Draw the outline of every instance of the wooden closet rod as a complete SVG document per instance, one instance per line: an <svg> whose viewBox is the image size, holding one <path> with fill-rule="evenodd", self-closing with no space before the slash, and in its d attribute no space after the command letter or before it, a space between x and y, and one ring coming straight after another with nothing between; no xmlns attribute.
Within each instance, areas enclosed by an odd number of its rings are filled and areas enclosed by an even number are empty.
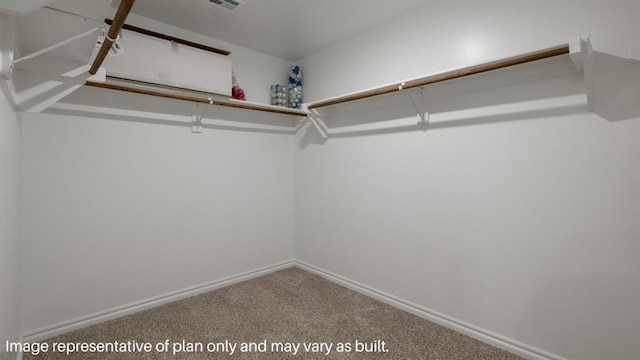
<svg viewBox="0 0 640 360"><path fill-rule="evenodd" d="M282 109L269 107L240 102L231 102L215 100L185 95L166 93L153 90L143 89L120 85L93 82L87 81L85 85L93 87L115 90L153 96L200 103L251 110L290 115L306 117L307 113L303 111L283 108Z"/></svg>
<svg viewBox="0 0 640 360"><path fill-rule="evenodd" d="M559 46L547 49L514 57L451 71L422 78L377 88L309 104L308 109L319 108L353 101L371 97L400 91L454 79L499 69L543 59L565 54L569 54L569 44Z"/></svg>
<svg viewBox="0 0 640 360"><path fill-rule="evenodd" d="M108 32L108 36L105 38L103 43L89 71L90 74L95 75L105 59L122 28L130 11L136 0L122 0L117 10L116 14ZM109 39L115 39L113 41Z"/></svg>

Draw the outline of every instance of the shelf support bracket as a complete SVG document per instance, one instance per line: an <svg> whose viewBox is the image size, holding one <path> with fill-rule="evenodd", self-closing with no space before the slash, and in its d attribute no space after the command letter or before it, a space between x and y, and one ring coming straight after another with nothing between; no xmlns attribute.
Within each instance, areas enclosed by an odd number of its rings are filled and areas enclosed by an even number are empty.
<svg viewBox="0 0 640 360"><path fill-rule="evenodd" d="M420 87L420 94L422 97L422 105L420 107L409 90L407 93L414 107L419 118L418 125L425 126L429 124L430 120L430 116L427 110L427 102L423 87ZM404 90L403 87L405 84L404 82L399 86L399 90L402 91Z"/></svg>
<svg viewBox="0 0 640 360"><path fill-rule="evenodd" d="M593 49L589 37L576 37L569 40L570 57L577 69L582 70L584 74L588 106L589 111L595 111L595 83L594 78L595 74L593 56Z"/></svg>
<svg viewBox="0 0 640 360"><path fill-rule="evenodd" d="M193 112L191 117L192 129L192 133L202 133L203 131L203 127L202 120L207 106L213 104L213 101L211 97L208 98L210 104L204 104L204 105L199 115L197 112L198 107L199 109L199 105L196 105Z"/></svg>
<svg viewBox="0 0 640 360"><path fill-rule="evenodd" d="M330 132L328 128L324 122L320 117L320 115L316 109L308 109L305 104L305 110L309 112L307 118L312 124L316 129L322 138L326 140L330 137Z"/></svg>

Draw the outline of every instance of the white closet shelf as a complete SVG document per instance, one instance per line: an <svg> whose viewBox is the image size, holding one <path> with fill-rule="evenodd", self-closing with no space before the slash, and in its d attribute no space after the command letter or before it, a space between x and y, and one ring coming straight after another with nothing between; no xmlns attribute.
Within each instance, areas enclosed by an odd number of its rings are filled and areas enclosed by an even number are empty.
<svg viewBox="0 0 640 360"><path fill-rule="evenodd" d="M465 77L532 62L562 55L571 55L571 58L579 69L583 68L582 62L588 58L586 52L590 52L590 46L588 38L575 38L567 43L543 49L468 67L459 68L418 78L395 83L326 99L306 104L306 108L311 110L354 101L381 95L422 87L429 85Z"/></svg>
<svg viewBox="0 0 640 360"><path fill-rule="evenodd" d="M309 111L309 120L318 131L321 136L326 139L334 133L327 125L318 110L324 108L413 89L421 89L422 96L421 102L414 98L411 91L406 92L417 114L420 118L419 125L429 125L429 111L427 103L427 97L436 97L481 90L493 87L511 85L523 81L527 82L552 77L566 75L570 73L583 73L589 110L594 111L594 90L593 51L588 38L577 37L570 39L567 43L467 67L458 68L390 84L309 103L303 104L303 109ZM429 96L423 92L429 85L434 85L429 91ZM515 67L533 63L537 65L525 68ZM512 68L515 72L496 71L507 68ZM492 76L479 78L479 74L490 74ZM437 85L447 83L442 88Z"/></svg>
<svg viewBox="0 0 640 360"><path fill-rule="evenodd" d="M171 93L148 88L128 86L124 84L103 83L87 81L86 85L94 87L186 101L243 109L295 116L306 117L315 125L323 121L317 117L318 113L316 109L402 91L462 78L546 59L563 55L569 55L576 68L585 73L585 82L587 86L587 95L590 106L593 102L593 87L591 61L592 50L588 38L573 38L568 43L493 61L468 67L459 68L418 78L340 96L310 103L305 103L302 110L291 109L269 105L229 99L224 100L200 97L196 95ZM322 133L327 133L327 129L321 127Z"/></svg>
<svg viewBox="0 0 640 360"><path fill-rule="evenodd" d="M115 90L139 94L185 101L206 104L250 110L266 112L286 115L306 117L308 113L304 111L274 106L235 100L231 99L227 100L220 100L195 96L171 93L154 90L109 83L88 82L84 85L92 87Z"/></svg>

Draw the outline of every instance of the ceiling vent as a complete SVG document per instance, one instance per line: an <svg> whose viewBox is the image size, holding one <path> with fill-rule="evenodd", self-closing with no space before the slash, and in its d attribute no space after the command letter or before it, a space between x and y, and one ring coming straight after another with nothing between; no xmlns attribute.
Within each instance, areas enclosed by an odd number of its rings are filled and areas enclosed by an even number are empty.
<svg viewBox="0 0 640 360"><path fill-rule="evenodd" d="M220 7L228 10L232 10L236 8L239 5L243 3L242 1L238 0L209 0L210 3L217 7Z"/></svg>

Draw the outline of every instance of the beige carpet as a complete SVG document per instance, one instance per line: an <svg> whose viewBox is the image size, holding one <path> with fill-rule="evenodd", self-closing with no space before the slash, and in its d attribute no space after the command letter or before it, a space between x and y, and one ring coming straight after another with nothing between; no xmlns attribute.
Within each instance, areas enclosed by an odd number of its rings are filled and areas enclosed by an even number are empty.
<svg viewBox="0 0 640 360"><path fill-rule="evenodd" d="M147 342L153 347L160 343L170 342L168 352L146 351L131 353L76 353L69 356L49 349L46 353L35 356L25 354L24 359L261 359L301 358L306 359L519 359L519 357L493 347L372 299L299 269L291 268L204 294L103 323L50 339L47 343L107 343L135 341L139 344ZM192 353L182 352L173 355L174 344L183 341L202 344L202 352L195 346ZM330 352L326 347L306 350L303 346L315 342L332 343ZM261 346L241 352L240 345L251 342ZM210 343L220 343L220 347L209 352L206 347ZM273 343L293 343L272 350ZM235 345L234 355L229 355L231 348L226 344ZM292 355L298 343L297 355Z"/></svg>

